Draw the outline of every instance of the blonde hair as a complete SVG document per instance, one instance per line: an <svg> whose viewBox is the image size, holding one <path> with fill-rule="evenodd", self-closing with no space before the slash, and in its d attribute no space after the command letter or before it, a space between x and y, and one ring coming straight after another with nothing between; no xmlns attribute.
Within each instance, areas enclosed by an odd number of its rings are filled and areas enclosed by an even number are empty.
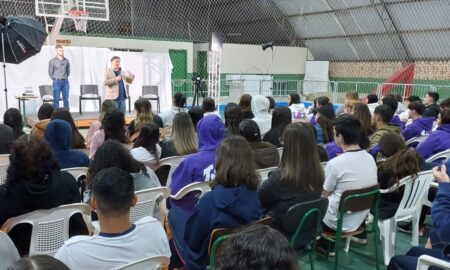
<svg viewBox="0 0 450 270"><path fill-rule="evenodd" d="M350 92L347 92L345 96L346 100L346 102L354 101L355 102L360 102L359 96L357 92L353 91L348 91Z"/></svg>
<svg viewBox="0 0 450 270"><path fill-rule="evenodd" d="M151 110L151 104L148 100L143 98L139 98L139 99L135 101L134 106L137 113L137 115L135 123L135 131L139 131L143 125L148 124L153 122L154 115L152 111Z"/></svg>
<svg viewBox="0 0 450 270"><path fill-rule="evenodd" d="M179 156L195 153L198 151L198 141L192 121L188 113L184 112L179 112L174 116L172 128L172 135L171 139L174 143L175 148Z"/></svg>

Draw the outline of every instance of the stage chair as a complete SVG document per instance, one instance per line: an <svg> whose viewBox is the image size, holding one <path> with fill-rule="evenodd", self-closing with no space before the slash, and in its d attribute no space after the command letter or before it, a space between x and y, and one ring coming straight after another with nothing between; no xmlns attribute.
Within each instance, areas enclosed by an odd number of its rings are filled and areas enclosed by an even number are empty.
<svg viewBox="0 0 450 270"><path fill-rule="evenodd" d="M29 256L36 254L45 254L53 256L69 237L69 218L78 213L82 214L84 220L90 233L92 232L91 217L91 209L88 205L80 203L76 203L72 204L64 205L47 210L38 210L22 215L8 219L2 226L1 230L8 234L15 226L24 223L32 225L32 231L30 245Z"/></svg>
<svg viewBox="0 0 450 270"><path fill-rule="evenodd" d="M378 206L380 190L379 189L379 184L370 187L356 190L348 190L342 193L339 205L339 217L336 232L325 231L321 235L321 237L335 242L335 270L339 268L338 264L339 257L340 243L344 238L346 241L345 252L348 252L350 244L351 237L363 232L364 229L361 225L355 232L343 232L342 230L344 217L344 213L352 213L372 209L374 214L373 229L374 235L375 255L376 261L376 269L379 269L378 249L379 233L377 224L378 222Z"/></svg>
<svg viewBox="0 0 450 270"><path fill-rule="evenodd" d="M40 85L39 88L40 95L42 102L42 104L47 103L53 103L54 98L53 97L53 89L52 85ZM60 100L62 100L61 97Z"/></svg>
<svg viewBox="0 0 450 270"><path fill-rule="evenodd" d="M409 176L401 179L397 185L395 185L389 189L384 190L380 190L380 194L385 194L395 192L404 185L404 191L402 199L396 213L391 219L381 220L377 223L380 229L383 248L384 264L388 265L390 260L394 254L395 246L396 225L398 221L412 220L412 235L411 244L416 247L419 243L419 220L423 203L427 196L430 185L434 178L431 171L427 171L418 173L417 177L413 176Z"/></svg>
<svg viewBox="0 0 450 270"><path fill-rule="evenodd" d="M131 263L128 264L124 266L117 268L117 270L145 270L143 269L150 270L155 270L166 269L168 266L170 262L170 258L162 256L153 256L155 257L150 257Z"/></svg>
<svg viewBox="0 0 450 270"><path fill-rule="evenodd" d="M101 98L98 93L98 85L80 85L79 107L79 112L81 116L82 112L82 100L98 100L99 104L99 111L101 111Z"/></svg>
<svg viewBox="0 0 450 270"><path fill-rule="evenodd" d="M314 264L313 257L315 250L317 238L319 237L322 231L322 221L325 213L326 213L328 205L328 198L321 198L312 201L301 203L291 206L287 212L283 221L283 230L290 234L289 241L290 245L296 250L306 250L309 254L311 269L314 270Z"/></svg>
<svg viewBox="0 0 450 270"><path fill-rule="evenodd" d="M267 168L256 170L256 171L260 177L261 181L262 182L268 179L269 173L274 170L279 168L277 167L269 167L271 168Z"/></svg>
<svg viewBox="0 0 450 270"><path fill-rule="evenodd" d="M160 113L160 103L159 92L159 88L158 86L150 85L146 85L142 86L142 95L141 97L146 99L150 101L154 99L157 103L157 113Z"/></svg>

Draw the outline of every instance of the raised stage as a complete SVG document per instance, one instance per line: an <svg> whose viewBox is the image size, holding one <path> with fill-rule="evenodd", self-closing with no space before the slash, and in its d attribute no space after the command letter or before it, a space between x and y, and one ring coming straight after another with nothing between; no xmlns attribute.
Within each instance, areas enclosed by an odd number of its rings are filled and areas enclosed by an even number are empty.
<svg viewBox="0 0 450 270"><path fill-rule="evenodd" d="M75 124L78 128L89 128L89 123L98 120L99 114L98 112L86 112L81 115L77 112L72 112L71 114L74 120ZM27 123L29 127L32 127L35 123L39 121L37 115L27 115ZM135 115L134 110L131 114L127 112L125 116L126 125L127 124L129 124L135 117Z"/></svg>

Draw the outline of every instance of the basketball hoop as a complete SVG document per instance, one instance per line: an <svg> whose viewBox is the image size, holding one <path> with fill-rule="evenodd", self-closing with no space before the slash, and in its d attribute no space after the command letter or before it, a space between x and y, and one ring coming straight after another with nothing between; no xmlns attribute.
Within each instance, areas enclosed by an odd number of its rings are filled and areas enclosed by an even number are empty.
<svg viewBox="0 0 450 270"><path fill-rule="evenodd" d="M75 30L79 32L87 32L87 23L88 19L87 18L90 12L78 10L69 10L68 13L70 17L73 21L74 22Z"/></svg>

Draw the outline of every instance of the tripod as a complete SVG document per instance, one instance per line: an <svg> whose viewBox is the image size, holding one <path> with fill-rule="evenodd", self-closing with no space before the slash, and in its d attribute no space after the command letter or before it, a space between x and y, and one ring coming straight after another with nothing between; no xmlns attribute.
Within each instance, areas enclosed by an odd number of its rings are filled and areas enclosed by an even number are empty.
<svg viewBox="0 0 450 270"><path fill-rule="evenodd" d="M6 64L5 47L4 33L3 30L5 28L1 27L0 29L1 33L1 41L3 60L3 64L4 82L5 87L4 89L5 97L6 109L8 109L8 96L7 91L6 72Z"/></svg>
<svg viewBox="0 0 450 270"><path fill-rule="evenodd" d="M203 99L205 98L205 94L202 88L202 81L200 80L194 80L194 93L192 107L197 106L199 106L199 102L200 96L200 94Z"/></svg>

